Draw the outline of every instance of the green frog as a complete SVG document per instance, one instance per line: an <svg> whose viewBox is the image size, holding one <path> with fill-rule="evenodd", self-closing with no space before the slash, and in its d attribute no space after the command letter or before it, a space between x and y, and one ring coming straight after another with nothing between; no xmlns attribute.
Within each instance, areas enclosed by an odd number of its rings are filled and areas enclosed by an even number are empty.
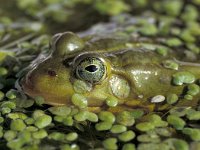
<svg viewBox="0 0 200 150"><path fill-rule="evenodd" d="M158 110L159 111L165 110L174 106L196 106L198 103L198 86L196 82L200 76L200 65L196 63L182 61L182 57L179 52L168 49L166 54L158 51L148 49L148 43L144 46L144 40L139 41L130 36L128 37L123 35L119 36L99 36L95 34L91 35L80 35L70 32L65 32L54 35L50 43L50 47L51 53L47 56L41 56L31 64L31 69L28 73L22 80L22 87L25 93L32 97L41 96L45 99L45 103L50 105L59 106L63 105L79 107L94 112L98 112L102 110L107 110L112 112L116 112L141 108L148 111ZM158 47L161 49L165 47Z"/></svg>

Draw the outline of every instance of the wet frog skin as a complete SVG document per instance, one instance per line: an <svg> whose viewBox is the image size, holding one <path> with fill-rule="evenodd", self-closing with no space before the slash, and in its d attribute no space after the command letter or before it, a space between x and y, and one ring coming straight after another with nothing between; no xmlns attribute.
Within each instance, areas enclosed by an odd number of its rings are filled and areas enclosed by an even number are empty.
<svg viewBox="0 0 200 150"><path fill-rule="evenodd" d="M195 83L200 76L200 65L195 63L183 62L178 52L172 51L168 51L168 55L162 55L143 46L134 41L130 38L105 38L93 36L84 36L80 38L79 36L71 32L65 32L54 35L50 44L51 54L36 60L31 65L31 69L28 73L22 80L22 87L25 93L32 97L42 96L47 104L58 106L61 105L76 106L87 109L91 111L97 112L103 109L116 112L126 109L144 108L148 111L157 110L162 110L170 107L172 105L166 102L172 94L177 96L177 101L173 103L173 105L180 106L195 106L198 102L198 92L191 94L190 85L197 86Z"/></svg>

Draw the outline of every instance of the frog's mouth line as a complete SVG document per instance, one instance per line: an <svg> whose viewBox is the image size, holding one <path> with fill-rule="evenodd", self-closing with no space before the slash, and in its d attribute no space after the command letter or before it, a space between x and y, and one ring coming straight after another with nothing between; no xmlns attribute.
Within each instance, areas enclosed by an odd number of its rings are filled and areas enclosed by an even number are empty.
<svg viewBox="0 0 200 150"><path fill-rule="evenodd" d="M33 84L29 81L28 83L26 80L26 78L23 78L21 81L21 86L25 94L33 98L37 96L41 96L45 99L46 97L47 96L38 91L35 91L34 88ZM67 105L67 103L59 103L51 101L45 101L45 103L51 105L56 106L60 106ZM53 97L52 96L48 94L49 97Z"/></svg>
<svg viewBox="0 0 200 150"><path fill-rule="evenodd" d="M127 105L126 104L117 106L118 107L112 108L108 108L106 105L102 104L99 106L89 106L88 105L87 110L91 112L98 113L103 109L104 110L108 110L114 113L117 113L124 110L130 110L139 108L143 108L146 112L149 112L149 108L144 106L143 107L141 106L136 105L136 106L127 107ZM45 95L42 93L38 91L35 91L33 84L29 79L30 79L27 74L27 76L21 79L21 85L24 92L26 94L33 98L40 95L41 97L42 95L45 99L47 95ZM45 101L45 103L53 106L59 106L68 105L69 107L72 106L72 107L75 106L71 103L60 103L53 101ZM48 95L49 97L53 97L53 95Z"/></svg>
<svg viewBox="0 0 200 150"><path fill-rule="evenodd" d="M29 81L29 78L25 77L23 78L22 78L20 82L23 92L29 96L33 98L40 95L44 97L45 98L43 93L39 92L40 91L35 91L34 88L33 83ZM61 103L50 101L45 101L45 103L50 105L57 106L61 106L65 105L74 106L74 105L70 103L70 104L65 103ZM100 112L101 108L102 107L95 107L94 106L86 108L90 111L95 112ZM52 96L50 95L49 95L50 97Z"/></svg>

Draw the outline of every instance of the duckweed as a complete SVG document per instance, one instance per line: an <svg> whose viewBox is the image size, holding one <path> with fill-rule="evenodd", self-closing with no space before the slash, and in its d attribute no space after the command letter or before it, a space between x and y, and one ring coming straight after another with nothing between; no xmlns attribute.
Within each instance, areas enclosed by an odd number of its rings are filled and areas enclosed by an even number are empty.
<svg viewBox="0 0 200 150"><path fill-rule="evenodd" d="M184 99L188 100L192 100L193 98L193 96L188 94L187 93L184 97Z"/></svg>
<svg viewBox="0 0 200 150"><path fill-rule="evenodd" d="M110 122L100 122L96 124L95 123L95 127L97 131L101 131L110 130L112 126L112 123Z"/></svg>
<svg viewBox="0 0 200 150"><path fill-rule="evenodd" d="M64 117L62 116L54 116L54 118L53 119L58 122L62 122L64 119Z"/></svg>
<svg viewBox="0 0 200 150"><path fill-rule="evenodd" d="M174 62L176 61L171 60L167 60L163 62L163 66L166 68L173 69L174 70L178 70L179 66L178 63Z"/></svg>
<svg viewBox="0 0 200 150"><path fill-rule="evenodd" d="M7 107L11 109L15 109L16 108L16 104L14 102L8 101L4 101L1 105L0 107Z"/></svg>
<svg viewBox="0 0 200 150"><path fill-rule="evenodd" d="M89 112L87 112L87 120L91 121L92 122L98 122L98 117L95 113Z"/></svg>
<svg viewBox="0 0 200 150"><path fill-rule="evenodd" d="M145 25L139 30L141 34L149 36L156 35L156 34L158 31L155 25L151 24L149 24L147 25L149 26Z"/></svg>
<svg viewBox="0 0 200 150"><path fill-rule="evenodd" d="M152 123L148 122L142 122L137 124L136 123L136 127L139 131L143 131L143 132L151 130L155 128L155 127Z"/></svg>
<svg viewBox="0 0 200 150"><path fill-rule="evenodd" d="M73 85L75 92L82 94L86 92L88 92L92 89L92 85L91 84L87 84L87 83L81 80L75 80L75 83L74 81Z"/></svg>
<svg viewBox="0 0 200 150"><path fill-rule="evenodd" d="M183 15L182 13L181 18L185 21L192 21L198 19L199 15L198 16L198 11L196 7L192 5L187 5L184 10Z"/></svg>
<svg viewBox="0 0 200 150"><path fill-rule="evenodd" d="M25 99L17 98L13 100L16 104L17 107L23 108L27 108L31 107L34 103L34 100L30 99Z"/></svg>
<svg viewBox="0 0 200 150"><path fill-rule="evenodd" d="M51 132L53 133L49 134L48 138L51 139L58 141L65 141L65 134L58 132Z"/></svg>
<svg viewBox="0 0 200 150"><path fill-rule="evenodd" d="M118 102L118 99L114 97L108 97L106 100L106 104L111 107L113 107L117 106Z"/></svg>
<svg viewBox="0 0 200 150"><path fill-rule="evenodd" d="M147 116L147 121L151 123L153 124L151 125L154 125L156 127L165 127L169 124L165 121L162 121L162 120L160 116L155 114L150 114L152 115Z"/></svg>
<svg viewBox="0 0 200 150"><path fill-rule="evenodd" d="M180 117L182 117L186 115L189 109L192 109L189 107L175 107L171 109L170 108L170 112L169 110L170 114Z"/></svg>
<svg viewBox="0 0 200 150"><path fill-rule="evenodd" d="M119 140L125 142L127 142L135 138L136 135L135 134L133 131L129 130L129 131L124 132L119 135L118 136Z"/></svg>
<svg viewBox="0 0 200 150"><path fill-rule="evenodd" d="M1 91L0 92L0 101L3 100L5 94Z"/></svg>
<svg viewBox="0 0 200 150"><path fill-rule="evenodd" d="M37 127L33 126L28 126L27 125L26 130L30 132L35 132L39 130Z"/></svg>
<svg viewBox="0 0 200 150"><path fill-rule="evenodd" d="M65 118L64 118L62 122L63 122L64 125L71 126L73 125L74 121L72 117L73 116L69 116Z"/></svg>
<svg viewBox="0 0 200 150"><path fill-rule="evenodd" d="M18 137L18 138L23 140L21 141L24 143L30 142L32 140L31 136L31 132L27 130L26 130L19 132Z"/></svg>
<svg viewBox="0 0 200 150"><path fill-rule="evenodd" d="M189 146L188 145L184 140L174 138L170 138L166 140L165 139L164 143L168 143L167 144L172 146L172 149L179 150L189 150Z"/></svg>
<svg viewBox="0 0 200 150"><path fill-rule="evenodd" d="M22 131L24 132L20 132L18 138L22 140L23 144L24 147L25 145L28 144L32 141L31 133L27 131Z"/></svg>
<svg viewBox="0 0 200 150"><path fill-rule="evenodd" d="M183 2L179 0L169 1L171 0L167 0L163 2L163 7L160 9L163 9L164 12L172 16L176 16L179 15L179 14L181 11L183 4Z"/></svg>
<svg viewBox="0 0 200 150"><path fill-rule="evenodd" d="M146 134L142 134L137 136L137 140L140 142L145 142L158 143L161 141L159 136L155 134L153 135Z"/></svg>
<svg viewBox="0 0 200 150"><path fill-rule="evenodd" d="M164 47L158 47L157 49L156 47L156 52L161 55L163 56L167 56L168 52L168 49Z"/></svg>
<svg viewBox="0 0 200 150"><path fill-rule="evenodd" d="M40 110L35 110L32 115L33 119L37 119L37 118L42 116L45 115L44 111Z"/></svg>
<svg viewBox="0 0 200 150"><path fill-rule="evenodd" d="M167 103L169 104L173 104L177 102L178 100L178 96L175 94L169 94L167 97Z"/></svg>
<svg viewBox="0 0 200 150"><path fill-rule="evenodd" d="M22 139L17 138L17 139L12 140L10 141L6 144L8 148L13 149L21 149L21 148L24 143Z"/></svg>
<svg viewBox="0 0 200 150"><path fill-rule="evenodd" d="M70 116L73 116L79 112L79 109L75 108L72 108L71 111Z"/></svg>
<svg viewBox="0 0 200 150"><path fill-rule="evenodd" d="M60 148L62 150L71 150L71 148L69 144L63 144L65 145L61 145Z"/></svg>
<svg viewBox="0 0 200 150"><path fill-rule="evenodd" d="M199 150L200 144L200 142L191 142L190 147L191 150Z"/></svg>
<svg viewBox="0 0 200 150"><path fill-rule="evenodd" d="M52 117L48 115L45 114L41 116L36 118L35 122L34 123L35 126L39 128L44 128L51 124L52 120Z"/></svg>
<svg viewBox="0 0 200 150"><path fill-rule="evenodd" d="M80 108L86 108L87 106L87 100L83 95L79 94L74 94L72 97L72 103L76 106Z"/></svg>
<svg viewBox="0 0 200 150"><path fill-rule="evenodd" d="M136 149L135 145L131 143L126 143L128 144L124 144L124 147L123 145L122 150L135 150Z"/></svg>
<svg viewBox="0 0 200 150"><path fill-rule="evenodd" d="M32 118L27 118L24 120L27 125L29 125L34 124L35 120Z"/></svg>
<svg viewBox="0 0 200 150"><path fill-rule="evenodd" d="M69 145L70 144L66 144L61 146L61 150L80 150L79 146L75 144Z"/></svg>
<svg viewBox="0 0 200 150"><path fill-rule="evenodd" d="M0 124L4 122L4 118L2 117L0 117Z"/></svg>
<svg viewBox="0 0 200 150"><path fill-rule="evenodd" d="M124 112L119 112L121 113L117 114L116 118L116 122L122 125L127 126L131 126L135 123L135 119L132 115L131 112L127 111L122 111Z"/></svg>
<svg viewBox="0 0 200 150"><path fill-rule="evenodd" d="M87 118L87 111L80 111L80 112L75 115L74 114L74 119L78 121L85 121Z"/></svg>
<svg viewBox="0 0 200 150"><path fill-rule="evenodd" d="M116 143L117 143L117 139L115 138L107 138L107 139L102 142L104 143L102 143L105 149L114 150L118 149L118 147Z"/></svg>
<svg viewBox="0 0 200 150"><path fill-rule="evenodd" d="M9 114L11 111L11 109L7 107L4 107L0 109L1 113L5 115L5 114Z"/></svg>
<svg viewBox="0 0 200 150"><path fill-rule="evenodd" d="M10 141L14 139L17 135L17 132L12 130L7 130L4 134L4 138L8 141Z"/></svg>
<svg viewBox="0 0 200 150"><path fill-rule="evenodd" d="M14 120L15 119L20 119L24 120L27 119L28 116L26 114L18 112L13 112L15 113L10 113L6 116L9 118Z"/></svg>
<svg viewBox="0 0 200 150"><path fill-rule="evenodd" d="M196 141L200 141L200 129L190 128L184 128L182 131L183 133L189 136L192 140Z"/></svg>
<svg viewBox="0 0 200 150"><path fill-rule="evenodd" d="M195 38L188 30L184 30L184 32L183 30L180 36L185 42L191 43L195 42L196 39Z"/></svg>
<svg viewBox="0 0 200 150"><path fill-rule="evenodd" d="M0 126L0 138L2 138L4 134L3 131L3 127Z"/></svg>
<svg viewBox="0 0 200 150"><path fill-rule="evenodd" d="M186 124L184 120L177 116L173 115L168 115L167 120L168 123L178 130L182 130L184 128L185 124Z"/></svg>
<svg viewBox="0 0 200 150"><path fill-rule="evenodd" d="M22 131L26 128L26 124L22 121L24 120L18 119L14 120L12 120L10 126L11 130L18 131Z"/></svg>
<svg viewBox="0 0 200 150"><path fill-rule="evenodd" d="M170 137L172 135L172 131L169 130L171 129L165 128L156 128L155 131L158 135L165 137Z"/></svg>
<svg viewBox="0 0 200 150"><path fill-rule="evenodd" d="M7 75L8 71L6 68L2 67L0 67L0 76L4 76Z"/></svg>
<svg viewBox="0 0 200 150"><path fill-rule="evenodd" d="M126 131L127 129L127 127L123 125L121 125L115 124L117 125L113 125L110 131L113 133L121 133Z"/></svg>
<svg viewBox="0 0 200 150"><path fill-rule="evenodd" d="M44 98L40 96L38 96L34 98L36 104L40 106L42 106L45 102Z"/></svg>
<svg viewBox="0 0 200 150"><path fill-rule="evenodd" d="M140 109L136 109L132 111L131 112L131 116L136 119L137 119L141 118L144 114L144 110Z"/></svg>
<svg viewBox="0 0 200 150"><path fill-rule="evenodd" d="M129 26L125 28L125 32L130 33L134 32L136 29L136 27L134 26Z"/></svg>
<svg viewBox="0 0 200 150"><path fill-rule="evenodd" d="M17 95L15 94L17 94L15 90L10 90L6 93L6 97L9 99L13 99L16 98Z"/></svg>
<svg viewBox="0 0 200 150"><path fill-rule="evenodd" d="M46 137L47 137L48 134L47 134L46 130L42 129L41 129L37 131L32 133L33 138L38 139L42 139Z"/></svg>
<svg viewBox="0 0 200 150"><path fill-rule="evenodd" d="M167 45L173 47L177 47L182 45L182 42L177 38L169 38L171 39L167 39L166 42Z"/></svg>
<svg viewBox="0 0 200 150"><path fill-rule="evenodd" d="M115 122L115 118L114 114L110 113L112 112L105 111L101 111L98 115L99 119L103 121L114 123Z"/></svg>
<svg viewBox="0 0 200 150"><path fill-rule="evenodd" d="M189 109L186 113L186 117L190 120L200 120L200 111L197 111L193 109Z"/></svg>
<svg viewBox="0 0 200 150"><path fill-rule="evenodd" d="M173 75L173 83L176 85L181 85L185 83L190 84L188 83L193 83L195 81L195 77L192 73L184 71L180 72L178 72Z"/></svg>
<svg viewBox="0 0 200 150"><path fill-rule="evenodd" d="M200 52L200 48L193 44L189 43L187 45L188 49L189 49L196 54L199 54Z"/></svg>
<svg viewBox="0 0 200 150"><path fill-rule="evenodd" d="M151 150L159 150L160 149L160 145L156 143L157 144L153 143L141 143L143 144L139 144L137 148L137 150L148 150L146 149Z"/></svg>
<svg viewBox="0 0 200 150"><path fill-rule="evenodd" d="M67 106L61 106L57 107L51 107L47 109L53 114L59 116L66 116L70 114L71 112L71 108Z"/></svg>
<svg viewBox="0 0 200 150"><path fill-rule="evenodd" d="M68 133L65 138L66 138L67 141L73 141L77 139L78 138L78 134L75 132L70 132L72 133Z"/></svg>
<svg viewBox="0 0 200 150"><path fill-rule="evenodd" d="M200 90L199 86L195 84L190 84L189 86L188 84L188 89L187 94L194 96L198 94Z"/></svg>

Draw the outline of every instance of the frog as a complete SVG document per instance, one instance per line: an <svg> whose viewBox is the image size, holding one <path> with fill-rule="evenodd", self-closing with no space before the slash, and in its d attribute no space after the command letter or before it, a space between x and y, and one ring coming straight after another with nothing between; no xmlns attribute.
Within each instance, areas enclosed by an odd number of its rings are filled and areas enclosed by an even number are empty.
<svg viewBox="0 0 200 150"><path fill-rule="evenodd" d="M45 99L45 103L54 106L63 106L63 105L83 108L78 103L84 103L84 109L94 112L99 112L102 110L107 110L113 112L119 112L125 110L131 110L141 108L149 112L152 111L162 111L170 108L173 106L177 106L182 107L189 106L193 107L198 105L198 94L191 100L185 100L184 95L186 93L188 85L195 84L200 76L200 66L198 63L190 62L184 62L179 52L169 50L167 55L162 55L143 46L143 41L141 42L130 37L118 36L99 36L95 34L91 35L78 35L70 31L66 32L55 34L50 41L50 53L35 60L30 66L30 71L22 79L21 84L24 92L31 97L41 96ZM192 76L191 80L180 83L176 83L176 74L186 73ZM178 101L174 104L168 104L166 101L168 95L175 94L178 96ZM175 64L176 67L170 67L170 63ZM77 102L73 99L78 99L82 99Z"/></svg>

